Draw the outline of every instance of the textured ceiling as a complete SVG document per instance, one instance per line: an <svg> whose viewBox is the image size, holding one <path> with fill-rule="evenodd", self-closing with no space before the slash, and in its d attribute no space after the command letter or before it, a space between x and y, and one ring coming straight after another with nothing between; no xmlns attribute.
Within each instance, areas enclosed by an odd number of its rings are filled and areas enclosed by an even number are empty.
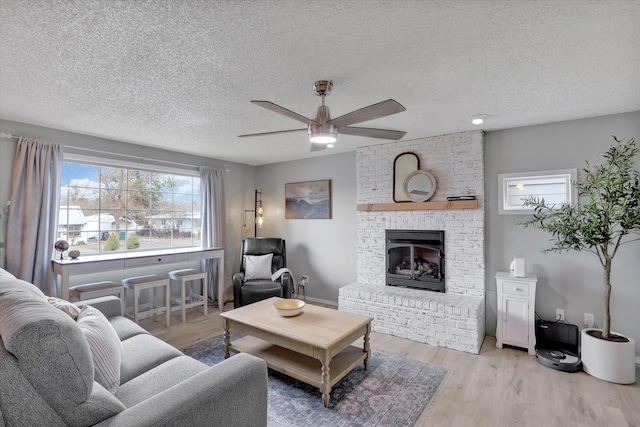
<svg viewBox="0 0 640 427"><path fill-rule="evenodd" d="M391 97L404 105L408 111L360 125L408 131L405 140L472 129L469 119L473 114L490 114L485 131L640 110L640 1L544 1L488 0L382 1L370 0L308 1L102 0L0 0L0 118L255 165L338 153L386 141L341 135L334 149L311 153L305 132L254 138L237 138L239 134L300 128L300 123L249 103L250 99L268 100L311 118L320 102L311 85L318 79L333 79L334 89L326 101L333 118Z"/></svg>

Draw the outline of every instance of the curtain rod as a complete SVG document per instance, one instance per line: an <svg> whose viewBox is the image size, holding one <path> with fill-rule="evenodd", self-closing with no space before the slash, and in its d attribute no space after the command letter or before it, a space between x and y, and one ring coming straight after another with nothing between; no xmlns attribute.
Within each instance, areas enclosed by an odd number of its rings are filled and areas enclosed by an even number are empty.
<svg viewBox="0 0 640 427"><path fill-rule="evenodd" d="M63 145L66 147L73 149L86 151L101 154L106 154L115 155L119 156L138 160L142 163L146 162L163 163L170 165L176 165L194 168L198 168L200 166L196 165L183 163L156 159L148 159L143 157L131 155L110 152L101 150L75 146L69 145ZM0 133L0 138L14 139L18 139L21 137L5 133ZM222 170L227 173L231 170L227 169Z"/></svg>

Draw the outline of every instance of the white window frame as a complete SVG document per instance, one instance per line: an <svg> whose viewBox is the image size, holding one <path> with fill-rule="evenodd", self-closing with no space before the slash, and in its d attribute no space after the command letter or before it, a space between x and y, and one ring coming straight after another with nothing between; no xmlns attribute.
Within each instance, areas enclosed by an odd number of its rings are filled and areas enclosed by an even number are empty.
<svg viewBox="0 0 640 427"><path fill-rule="evenodd" d="M68 162L90 164L98 166L139 170L150 172L172 174L201 178L197 166L184 165L183 167L177 166L173 166L170 162L141 159L138 161L127 160L133 156L121 155L95 151L105 155L99 155L85 154L82 149L73 149L69 152L65 151L63 161ZM114 251L112 254L116 258L123 254L132 252L132 249ZM109 255L109 252L99 251L101 252L84 254L81 256ZM201 243L196 240L191 247L200 247ZM170 249L173 247L167 247L163 249ZM176 246L182 248L186 246Z"/></svg>
<svg viewBox="0 0 640 427"><path fill-rule="evenodd" d="M525 206L521 200L515 204L513 201L513 189L517 188L521 188L523 192L523 198L527 196L532 196L540 198L544 198L545 194L537 194L535 190L535 185L540 185L540 181L548 180L557 181L561 181L555 184L558 188L556 195L560 197L554 204L571 203L576 200L576 192L574 184L577 177L577 169L567 169L511 173L498 174L498 188L499 202L498 209L500 215L511 215L530 214L534 212L533 207Z"/></svg>

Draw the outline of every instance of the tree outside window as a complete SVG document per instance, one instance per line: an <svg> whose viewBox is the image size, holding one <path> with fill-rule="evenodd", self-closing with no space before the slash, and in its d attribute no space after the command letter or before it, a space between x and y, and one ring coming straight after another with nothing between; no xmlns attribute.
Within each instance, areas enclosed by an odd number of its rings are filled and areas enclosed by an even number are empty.
<svg viewBox="0 0 640 427"><path fill-rule="evenodd" d="M94 253L196 246L200 246L200 208L199 177L144 170L122 168L89 163L65 162L62 182L58 238L69 241L72 249L79 249L83 255Z"/></svg>

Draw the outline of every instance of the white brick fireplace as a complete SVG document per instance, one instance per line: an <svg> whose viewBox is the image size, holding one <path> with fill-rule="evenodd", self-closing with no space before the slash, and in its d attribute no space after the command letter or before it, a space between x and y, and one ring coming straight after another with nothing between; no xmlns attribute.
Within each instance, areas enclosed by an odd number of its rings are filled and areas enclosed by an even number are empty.
<svg viewBox="0 0 640 427"><path fill-rule="evenodd" d="M437 178L437 191L430 201L445 201L448 196L475 195L478 201L478 209L386 211L358 212L358 281L339 289L339 310L373 316L372 330L430 344L478 354L484 338L485 315L484 202L483 131L470 131L460 133L360 148L357 152L357 204L393 203L393 161L398 154L409 152L417 154L420 160L420 169L427 170ZM385 233L386 229L425 230L445 230L445 279L446 293L397 287L385 286Z"/></svg>

